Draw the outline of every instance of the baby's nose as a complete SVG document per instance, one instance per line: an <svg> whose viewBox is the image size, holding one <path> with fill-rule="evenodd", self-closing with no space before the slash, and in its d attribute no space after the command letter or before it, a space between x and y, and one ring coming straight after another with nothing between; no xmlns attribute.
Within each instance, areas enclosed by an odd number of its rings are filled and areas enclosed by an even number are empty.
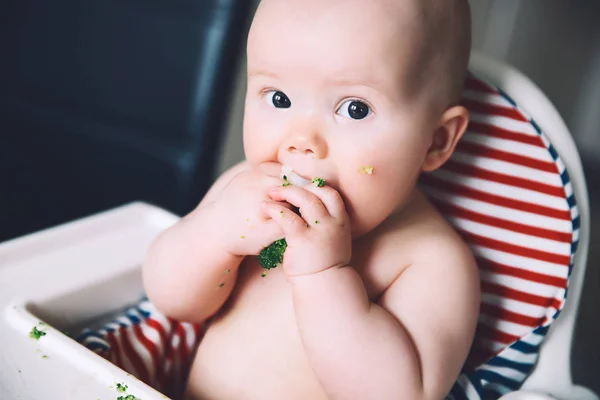
<svg viewBox="0 0 600 400"><path fill-rule="evenodd" d="M299 134L291 138L286 147L287 151L294 154L305 155L319 159L325 158L327 155L327 145L323 138L315 134Z"/></svg>

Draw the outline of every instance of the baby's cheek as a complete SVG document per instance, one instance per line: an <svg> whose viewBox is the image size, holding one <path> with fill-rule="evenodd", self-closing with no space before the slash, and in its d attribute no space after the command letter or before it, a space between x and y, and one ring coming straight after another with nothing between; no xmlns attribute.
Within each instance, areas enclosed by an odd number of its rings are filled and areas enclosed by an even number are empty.
<svg viewBox="0 0 600 400"><path fill-rule="evenodd" d="M269 132L265 129L261 129L261 124L255 124L250 121L245 123L244 128L244 149L246 160L251 163L259 163L273 160L276 155L277 151L276 147L269 138Z"/></svg>
<svg viewBox="0 0 600 400"><path fill-rule="evenodd" d="M341 180L340 190L344 199L347 210L351 220L353 232L358 232L363 233L372 229L384 220L390 207L390 201L387 199L385 186L383 185L385 178L378 174L378 168L376 164L372 163L359 163L350 170L345 173Z"/></svg>

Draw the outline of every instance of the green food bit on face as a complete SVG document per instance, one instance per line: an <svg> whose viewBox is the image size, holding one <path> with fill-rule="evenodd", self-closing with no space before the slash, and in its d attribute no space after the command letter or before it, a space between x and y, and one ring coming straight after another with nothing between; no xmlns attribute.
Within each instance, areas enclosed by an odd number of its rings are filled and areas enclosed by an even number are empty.
<svg viewBox="0 0 600 400"><path fill-rule="evenodd" d="M325 180L321 178L316 177L312 179L312 183L317 187L323 187L325 184Z"/></svg>
<svg viewBox="0 0 600 400"><path fill-rule="evenodd" d="M283 187L287 187L291 185L291 183L286 181L286 183L285 181L282 185Z"/></svg>
<svg viewBox="0 0 600 400"><path fill-rule="evenodd" d="M31 339L39 340L41 337L46 335L46 332L38 330L36 326L34 326L31 331L29 335Z"/></svg>
<svg viewBox="0 0 600 400"><path fill-rule="evenodd" d="M319 224L319 222L321 221L317 220L316 219L315 224Z"/></svg>
<svg viewBox="0 0 600 400"><path fill-rule="evenodd" d="M258 260L261 267L268 270L274 268L275 268L283 262L283 255L287 247L287 243L285 238L283 238L274 242L270 245L262 250L261 251L258 256Z"/></svg>
<svg viewBox="0 0 600 400"><path fill-rule="evenodd" d="M230 273L232 271L229 269L227 269L223 272L226 274Z"/></svg>
<svg viewBox="0 0 600 400"><path fill-rule="evenodd" d="M225 286L225 283L221 283L221 285L220 283L218 287L221 288Z"/></svg>
<svg viewBox="0 0 600 400"><path fill-rule="evenodd" d="M118 392L125 393L127 391L128 387L126 384L116 383L116 389Z"/></svg>

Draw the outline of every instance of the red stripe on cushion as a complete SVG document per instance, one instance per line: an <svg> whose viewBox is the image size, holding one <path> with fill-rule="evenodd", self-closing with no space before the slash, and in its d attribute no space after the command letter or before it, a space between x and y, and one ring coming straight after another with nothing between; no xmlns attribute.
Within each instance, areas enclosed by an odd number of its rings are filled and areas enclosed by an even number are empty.
<svg viewBox="0 0 600 400"><path fill-rule="evenodd" d="M477 327L477 331L476 335L487 339L502 343L507 345L513 343L521 338L518 336L512 335L481 323Z"/></svg>
<svg viewBox="0 0 600 400"><path fill-rule="evenodd" d="M529 135L515 131L508 130L497 126L479 122L471 121L468 125L467 131L473 133L480 134L496 138L513 141L538 147L543 148L547 148L539 136L535 136Z"/></svg>
<svg viewBox="0 0 600 400"><path fill-rule="evenodd" d="M481 305L480 312L488 316L496 319L510 322L534 328L541 325L545 319L544 317L536 318L516 313L490 304L482 303Z"/></svg>
<svg viewBox="0 0 600 400"><path fill-rule="evenodd" d="M474 100L462 99L461 104L465 107L471 112L475 112L479 113L505 117L515 120L523 122L529 122L517 109L513 108L505 107L497 105L484 103Z"/></svg>
<svg viewBox="0 0 600 400"><path fill-rule="evenodd" d="M558 304L554 298L549 298L520 291L496 284L491 282L481 281L481 288L482 292L495 295L529 304L547 308L550 307L554 307Z"/></svg>
<svg viewBox="0 0 600 400"><path fill-rule="evenodd" d="M149 382L149 374L146 367L143 362L139 355L135 349L132 345L128 337L126 327L120 327L119 329L123 351L125 356L130 360L136 370L137 374L135 374L137 378L144 382Z"/></svg>
<svg viewBox="0 0 600 400"><path fill-rule="evenodd" d="M451 160L444 165L443 169L446 170L471 177L507 185L533 191L544 194L560 198L565 198L565 193L562 186L559 187L553 186L530 180L507 175L491 171L470 165L464 164Z"/></svg>
<svg viewBox="0 0 600 400"><path fill-rule="evenodd" d="M430 201L439 209L442 214L459 218L514 232L565 243L571 243L571 234L569 233L555 231L523 224L494 217L469 210L453 204L446 203L433 197Z"/></svg>
<svg viewBox="0 0 600 400"><path fill-rule="evenodd" d="M559 174L557 167L554 162L540 160L509 152L492 148L479 144L466 141L460 141L455 148L461 152L476 156L483 157L518 165L546 172Z"/></svg>
<svg viewBox="0 0 600 400"><path fill-rule="evenodd" d="M570 264L570 255L564 255L546 252L516 245L485 237L462 230L457 228L457 230L463 237L466 241L472 244L511 254L561 265L568 267Z"/></svg>
<svg viewBox="0 0 600 400"><path fill-rule="evenodd" d="M142 344L150 354L151 358L151 371L157 371L160 362L159 357L159 352L157 347L155 343L145 336L142 329L139 325L133 325L134 333L136 338L138 342ZM152 375L156 374L149 373L149 379L148 384L154 386L154 382L150 380Z"/></svg>
<svg viewBox="0 0 600 400"><path fill-rule="evenodd" d="M159 322L152 318L148 318L146 321L147 326L151 327L152 328L158 333L160 342L163 347L167 345L167 334L164 329L164 328Z"/></svg>
<svg viewBox="0 0 600 400"><path fill-rule="evenodd" d="M106 337L108 342L109 342L111 351L111 355L113 359L112 362L117 366L123 369L125 369L125 367L122 360L120 352L121 352L120 347L113 333L109 332L108 332Z"/></svg>
<svg viewBox="0 0 600 400"><path fill-rule="evenodd" d="M437 189L442 189L454 194L476 200L516 210L567 221L571 221L570 211L566 210L558 210L551 208L495 195L454 183L444 181L430 174L423 174L420 179L423 182Z"/></svg>
<svg viewBox="0 0 600 400"><path fill-rule="evenodd" d="M498 93L496 90L491 87L480 80L472 77L467 77L465 80L464 87L468 89L482 92L491 93Z"/></svg>
<svg viewBox="0 0 600 400"><path fill-rule="evenodd" d="M178 324L176 328L176 333L179 337L180 339L180 352L181 360L182 362L186 362L188 358L189 352L190 349L188 347L186 331L185 330L181 324Z"/></svg>
<svg viewBox="0 0 600 400"><path fill-rule="evenodd" d="M477 257L477 264L480 269L486 271L514 277L559 288L564 289L567 284L567 279L565 278L556 277L514 267L501 264L482 257Z"/></svg>

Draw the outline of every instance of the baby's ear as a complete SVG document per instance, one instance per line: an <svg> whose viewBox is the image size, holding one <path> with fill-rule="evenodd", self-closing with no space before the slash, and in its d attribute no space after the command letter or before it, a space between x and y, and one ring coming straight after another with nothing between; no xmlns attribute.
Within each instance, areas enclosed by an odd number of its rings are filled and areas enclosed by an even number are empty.
<svg viewBox="0 0 600 400"><path fill-rule="evenodd" d="M451 156L459 140L466 130L469 120L469 114L467 109L462 106L453 106L445 111L440 119L438 126L433 134L432 142L422 166L422 171L426 172L430 172L435 170L442 166Z"/></svg>

